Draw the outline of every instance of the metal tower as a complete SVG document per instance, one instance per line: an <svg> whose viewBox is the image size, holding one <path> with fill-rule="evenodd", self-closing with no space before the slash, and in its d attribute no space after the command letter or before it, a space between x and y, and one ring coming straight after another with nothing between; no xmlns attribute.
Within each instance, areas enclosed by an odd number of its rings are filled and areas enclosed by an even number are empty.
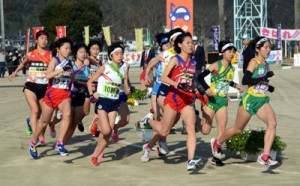
<svg viewBox="0 0 300 186"><path fill-rule="evenodd" d="M234 0L234 43L237 48L241 49L242 47L242 38L241 40L242 35L246 34L250 34L251 38L255 37L259 35L260 35L260 28L263 27L267 27L267 0Z"/></svg>

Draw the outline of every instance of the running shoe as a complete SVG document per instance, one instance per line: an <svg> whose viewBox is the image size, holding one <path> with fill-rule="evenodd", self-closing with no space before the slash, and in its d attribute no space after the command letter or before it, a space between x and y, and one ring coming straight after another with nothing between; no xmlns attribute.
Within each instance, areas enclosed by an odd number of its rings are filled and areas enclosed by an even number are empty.
<svg viewBox="0 0 300 186"><path fill-rule="evenodd" d="M112 134L112 138L113 142L118 142L119 139L118 130L113 130Z"/></svg>
<svg viewBox="0 0 300 186"><path fill-rule="evenodd" d="M39 139L37 143L37 146L46 146L45 138L43 137L39 137Z"/></svg>
<svg viewBox="0 0 300 186"><path fill-rule="evenodd" d="M153 119L153 113L148 113L146 116L139 121L139 125L141 129L151 129L151 127L149 123L148 124L148 119Z"/></svg>
<svg viewBox="0 0 300 186"><path fill-rule="evenodd" d="M215 138L212 138L211 141L211 147L212 155L217 158L220 159L226 158L225 157L225 155L222 151L221 147L217 145L217 142Z"/></svg>
<svg viewBox="0 0 300 186"><path fill-rule="evenodd" d="M31 136L32 134L32 129L30 123L30 117L28 117L26 118L27 128L26 126L25 131L27 135L27 136Z"/></svg>
<svg viewBox="0 0 300 186"><path fill-rule="evenodd" d="M68 156L69 154L67 150L67 148L66 150L63 144L56 144L55 150L62 156Z"/></svg>
<svg viewBox="0 0 300 186"><path fill-rule="evenodd" d="M38 153L36 149L36 145L33 145L30 141L30 147L29 151L31 156L35 159L39 158L38 157Z"/></svg>
<svg viewBox="0 0 300 186"><path fill-rule="evenodd" d="M150 157L149 159L149 156L151 149L147 148L148 146L148 144L144 144L143 147L143 155L141 157L141 161L145 163L149 161Z"/></svg>
<svg viewBox="0 0 300 186"><path fill-rule="evenodd" d="M166 143L166 141L163 141L159 140L157 144L160 152L161 153L165 155L169 153L169 151L168 147Z"/></svg>
<svg viewBox="0 0 300 186"><path fill-rule="evenodd" d="M258 160L259 163L263 165L272 166L279 164L278 163L278 161L274 160L272 160L272 159L269 155L265 161L263 158L263 156L260 156L260 158Z"/></svg>
<svg viewBox="0 0 300 186"><path fill-rule="evenodd" d="M56 137L56 133L55 126L56 125L50 124L49 123L50 133L51 138L55 138Z"/></svg>
<svg viewBox="0 0 300 186"><path fill-rule="evenodd" d="M158 147L157 147L158 156L161 157L162 157L166 156L167 155L160 152L160 148Z"/></svg>
<svg viewBox="0 0 300 186"><path fill-rule="evenodd" d="M82 121L78 122L77 126L79 131L82 132L84 132L84 126L82 122L80 122Z"/></svg>
<svg viewBox="0 0 300 186"><path fill-rule="evenodd" d="M98 162L97 157L92 157L91 164L92 166L96 166L100 165L101 162Z"/></svg>
<svg viewBox="0 0 300 186"><path fill-rule="evenodd" d="M193 160L195 159L191 160L187 163L187 170L189 171L199 169L202 164L203 166L203 161L201 159Z"/></svg>
<svg viewBox="0 0 300 186"><path fill-rule="evenodd" d="M90 131L91 135L95 137L97 133L98 129L97 125L98 119L98 115L95 115L92 121L92 123L90 127Z"/></svg>
<svg viewBox="0 0 300 186"><path fill-rule="evenodd" d="M57 112L57 113L56 117L58 117L56 118L60 120L62 115L62 113L59 109Z"/></svg>
<svg viewBox="0 0 300 186"><path fill-rule="evenodd" d="M220 166L224 166L225 165L220 159L213 157L212 160L212 165Z"/></svg>

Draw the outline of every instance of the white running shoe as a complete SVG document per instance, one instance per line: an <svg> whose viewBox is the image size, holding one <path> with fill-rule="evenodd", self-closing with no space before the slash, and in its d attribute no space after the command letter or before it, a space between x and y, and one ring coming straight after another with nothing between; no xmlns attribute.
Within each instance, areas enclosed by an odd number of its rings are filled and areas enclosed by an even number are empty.
<svg viewBox="0 0 300 186"><path fill-rule="evenodd" d="M278 163L278 161L274 160L273 161L269 155L268 159L266 161L262 159L262 156L260 156L260 158L258 160L259 163L263 165L272 166L279 164Z"/></svg>
<svg viewBox="0 0 300 186"><path fill-rule="evenodd" d="M56 118L60 120L62 115L62 113L59 109L57 112L57 113L56 117L58 117Z"/></svg>
<svg viewBox="0 0 300 186"><path fill-rule="evenodd" d="M146 116L139 121L139 125L141 129L146 129L150 128L151 130L151 127L148 122L148 119L153 119L153 113L148 113Z"/></svg>
<svg viewBox="0 0 300 186"><path fill-rule="evenodd" d="M221 159L225 158L225 154L223 153L221 148L215 149L214 148L214 143L216 139L214 138L212 138L211 141L211 147L212 155L216 158Z"/></svg>
<svg viewBox="0 0 300 186"><path fill-rule="evenodd" d="M159 139L157 146L158 144L158 146L160 153L165 155L169 153L169 151L166 141L160 141Z"/></svg>
<svg viewBox="0 0 300 186"><path fill-rule="evenodd" d="M141 161L145 163L149 161L150 157L149 159L150 150L147 149L147 145L149 144L144 144L143 147L143 155L141 157Z"/></svg>
<svg viewBox="0 0 300 186"><path fill-rule="evenodd" d="M202 159L197 159L199 160L190 160L187 164L187 170L189 171L197 169L199 169L202 164L203 166L203 162Z"/></svg>

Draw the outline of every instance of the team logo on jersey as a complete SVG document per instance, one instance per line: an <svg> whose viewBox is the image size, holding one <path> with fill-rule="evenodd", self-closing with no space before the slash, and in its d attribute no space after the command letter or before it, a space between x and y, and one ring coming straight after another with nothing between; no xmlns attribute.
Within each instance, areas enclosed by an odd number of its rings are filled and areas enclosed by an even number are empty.
<svg viewBox="0 0 300 186"><path fill-rule="evenodd" d="M101 110L102 109L102 105L99 104L97 108L99 109L97 110Z"/></svg>

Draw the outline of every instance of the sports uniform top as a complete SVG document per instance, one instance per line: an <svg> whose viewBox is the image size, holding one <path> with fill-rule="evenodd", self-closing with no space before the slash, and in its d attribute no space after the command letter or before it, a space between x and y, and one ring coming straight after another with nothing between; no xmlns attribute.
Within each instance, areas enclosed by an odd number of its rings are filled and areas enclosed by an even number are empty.
<svg viewBox="0 0 300 186"><path fill-rule="evenodd" d="M68 70L63 72L54 77L51 84L53 88L63 89L68 90L70 89L72 83L71 79L72 69L70 69ZM57 65L55 66L55 70L61 69L62 68L67 65L68 65L72 66L72 62L67 57L62 63L58 57L55 57L57 61Z"/></svg>
<svg viewBox="0 0 300 186"><path fill-rule="evenodd" d="M36 49L32 51L29 57L29 75L26 81L38 84L42 84L46 85L48 84L48 80L46 77L46 75L47 67L50 61L51 53L50 51L46 51L45 54L41 55L38 51L37 49Z"/></svg>
<svg viewBox="0 0 300 186"><path fill-rule="evenodd" d="M222 97L226 97L228 93L229 89L229 84L234 78L234 67L229 63L230 64L226 67L224 66L220 60L218 60L218 70L211 73L211 82L210 87L214 94L215 94Z"/></svg>
<svg viewBox="0 0 300 186"><path fill-rule="evenodd" d="M73 70L73 74L75 79L77 80L78 84L77 86L72 88L72 91L75 92L79 91L80 92L86 90L86 84L89 78L89 70L88 66L84 65L83 65L79 68L78 68L75 63L72 68Z"/></svg>
<svg viewBox="0 0 300 186"><path fill-rule="evenodd" d="M174 81L180 83L188 83L191 88L192 84L192 80L195 73L196 68L195 67L195 63L194 59L191 58L193 57L190 57L186 60L184 60L181 56L177 55L175 57L177 58L178 62L178 66L172 69L169 75L170 78ZM186 94L189 96L194 96L191 89L189 92L179 89L177 89L172 86L171 87L170 92L177 92L181 93Z"/></svg>
<svg viewBox="0 0 300 186"><path fill-rule="evenodd" d="M116 100L119 99L119 95L123 79L124 75L124 71L120 71L119 69L113 69L117 67L113 67L114 64L110 63L111 64L105 64L104 66L105 70L103 74L98 78L97 92L101 98L107 98Z"/></svg>
<svg viewBox="0 0 300 186"><path fill-rule="evenodd" d="M170 49L164 51L163 54L163 59L161 61L161 67L162 65L161 70L161 74L163 73L166 67L170 61L171 58L176 55L176 53L173 47L172 48L168 48ZM169 86L168 84L164 83L164 84Z"/></svg>
<svg viewBox="0 0 300 186"><path fill-rule="evenodd" d="M122 61L119 66L120 68L119 69L120 71L123 75L128 72L128 68L125 62L123 61ZM124 86L122 83L120 90L120 92L124 92Z"/></svg>
<svg viewBox="0 0 300 186"><path fill-rule="evenodd" d="M269 86L268 82L260 82L260 83L248 87L247 94L249 94L258 97L264 97L268 96L266 94L268 91ZM268 63L265 64L267 65L263 65L258 59L254 58L253 58L257 63L258 64L258 68L253 72L252 77L253 78L259 78L264 76L270 71Z"/></svg>

